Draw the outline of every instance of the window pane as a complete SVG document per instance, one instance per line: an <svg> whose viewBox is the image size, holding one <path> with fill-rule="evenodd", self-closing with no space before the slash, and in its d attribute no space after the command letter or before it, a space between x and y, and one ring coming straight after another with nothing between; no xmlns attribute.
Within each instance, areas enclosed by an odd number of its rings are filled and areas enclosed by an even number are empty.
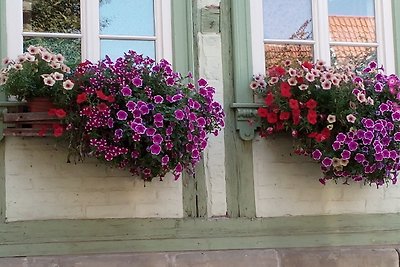
<svg viewBox="0 0 400 267"><path fill-rule="evenodd" d="M147 41L125 40L101 40L101 58L103 58L107 55L114 60L124 55L124 53L130 50L133 50L140 54L151 57L151 58L155 58L155 45L154 41Z"/></svg>
<svg viewBox="0 0 400 267"><path fill-rule="evenodd" d="M154 9L153 0L104 0L100 2L100 30L101 34L122 35L141 35L154 36Z"/></svg>
<svg viewBox="0 0 400 267"><path fill-rule="evenodd" d="M346 0L329 0L329 22L330 36L332 41L361 42L376 42L376 33L374 9L374 0L354 0L350 1Z"/></svg>
<svg viewBox="0 0 400 267"><path fill-rule="evenodd" d="M65 59L65 63L70 66L72 66L77 63L81 62L81 39L46 38L38 38L24 37L24 52L30 45L41 46L46 48L54 53L60 53L64 55Z"/></svg>
<svg viewBox="0 0 400 267"><path fill-rule="evenodd" d="M26 33L28 31L37 32L67 33L80 33L80 0L23 0L23 22L24 24L23 29Z"/></svg>
<svg viewBox="0 0 400 267"><path fill-rule="evenodd" d="M311 21L312 17L312 11L311 0L287 0L283 1L269 0L263 0L263 7L264 29L264 39L300 39L304 40L308 39L312 39L312 25Z"/></svg>
<svg viewBox="0 0 400 267"><path fill-rule="evenodd" d="M336 65L353 64L361 69L369 62L373 60L377 61L377 52L375 47L366 47L344 46L332 46L330 50L331 56L331 64Z"/></svg>
<svg viewBox="0 0 400 267"><path fill-rule="evenodd" d="M310 45L284 45L268 44L264 44L265 52L266 70L271 67L278 65L282 65L285 60L289 60L294 61L298 60L303 61L313 61L313 47Z"/></svg>

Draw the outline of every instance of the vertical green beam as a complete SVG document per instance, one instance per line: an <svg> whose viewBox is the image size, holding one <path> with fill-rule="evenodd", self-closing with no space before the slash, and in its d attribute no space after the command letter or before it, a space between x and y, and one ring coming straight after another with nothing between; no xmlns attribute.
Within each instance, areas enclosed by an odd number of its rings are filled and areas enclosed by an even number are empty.
<svg viewBox="0 0 400 267"><path fill-rule="evenodd" d="M174 57L173 58L174 68L184 75L190 72L194 74L194 78L198 76L198 55L196 42L192 41L197 38L198 28L199 13L197 9L197 1L177 0L172 0L172 16L173 46ZM183 199L184 217L207 217L207 197L204 165L201 160L196 167L194 175L184 174L182 178L183 188Z"/></svg>
<svg viewBox="0 0 400 267"><path fill-rule="evenodd" d="M0 224L5 222L6 201L5 188L5 174L4 141L0 146ZM5 0L0 0L0 59L3 59L6 55L6 40L7 42L6 35L6 17L5 19L6 11ZM0 101L4 101L5 99L4 93L0 93ZM0 133L2 136L3 128L3 123L0 122ZM0 112L4 111L0 107Z"/></svg>
<svg viewBox="0 0 400 267"><path fill-rule="evenodd" d="M400 74L400 24L400 1L398 0L392 0L392 4L393 30L393 38L394 40L395 54L396 72L399 76Z"/></svg>
<svg viewBox="0 0 400 267"><path fill-rule="evenodd" d="M252 76L252 62L250 37L250 18L249 1L223 0L221 3L221 25L223 57L224 87L224 104L227 115L226 117L225 140L226 170L227 210L228 216L233 217L256 217L254 181L252 142L240 139L236 131L235 124L235 115L233 110L228 108L235 102L248 103L254 102L248 85Z"/></svg>

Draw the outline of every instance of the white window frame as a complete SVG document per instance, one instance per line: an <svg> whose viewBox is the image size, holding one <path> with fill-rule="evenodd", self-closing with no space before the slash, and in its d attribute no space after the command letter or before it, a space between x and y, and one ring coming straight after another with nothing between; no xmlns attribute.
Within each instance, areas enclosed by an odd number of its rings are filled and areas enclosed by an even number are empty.
<svg viewBox="0 0 400 267"><path fill-rule="evenodd" d="M87 59L95 62L99 60L101 52L100 47L100 41L105 39L110 40L134 40L155 41L155 48L156 60L165 59L172 63L172 33L171 4L171 0L154 0L155 35L151 36L134 36L112 35L104 35L100 34L99 21L100 14L99 5L99 1L93 0L80 0L81 8L81 34L64 33L26 32L23 31L23 0L6 0L6 23L7 45L7 56L14 58L23 52L23 37L48 37L71 38L81 38L81 51L82 59Z"/></svg>
<svg viewBox="0 0 400 267"><path fill-rule="evenodd" d="M330 45L345 45L360 46L377 47L377 51L378 63L384 66L387 73L395 73L394 44L393 36L392 9L391 0L374 0L375 6L376 39L376 43L361 43L347 42L329 41L329 34L328 7L328 0L312 0L312 16L313 40L286 40L264 39L263 22L263 0L250 0L250 7L251 17L250 15L253 67L253 74L265 73L264 47L264 43L275 44L298 44L313 45L314 59L319 59L324 60L329 66L330 62Z"/></svg>

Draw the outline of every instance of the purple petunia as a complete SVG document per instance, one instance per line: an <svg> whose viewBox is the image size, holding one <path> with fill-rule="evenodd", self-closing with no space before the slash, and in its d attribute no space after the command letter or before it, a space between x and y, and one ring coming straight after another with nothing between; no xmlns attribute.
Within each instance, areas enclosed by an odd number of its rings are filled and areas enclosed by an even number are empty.
<svg viewBox="0 0 400 267"><path fill-rule="evenodd" d="M134 102L130 100L130 101L127 102L126 106L128 109L128 111L132 111L136 108L137 104Z"/></svg>
<svg viewBox="0 0 400 267"><path fill-rule="evenodd" d="M117 115L117 119L120 120L126 120L128 116L128 113L123 110L119 110L116 115Z"/></svg>
<svg viewBox="0 0 400 267"><path fill-rule="evenodd" d="M334 151L336 151L340 149L342 145L340 142L336 141L334 143L333 141L332 147Z"/></svg>
<svg viewBox="0 0 400 267"><path fill-rule="evenodd" d="M146 135L149 136L154 136L155 132L156 134L156 129L152 128L147 128L146 131Z"/></svg>
<svg viewBox="0 0 400 267"><path fill-rule="evenodd" d="M160 113L158 113L153 116L155 122L163 122L164 118L164 116Z"/></svg>
<svg viewBox="0 0 400 267"><path fill-rule="evenodd" d="M336 141L341 142L341 143L345 141L346 137L346 135L342 133L339 133L336 137Z"/></svg>
<svg viewBox="0 0 400 267"><path fill-rule="evenodd" d="M135 77L132 81L133 85L137 87L141 87L143 84L143 80L141 78L137 77Z"/></svg>
<svg viewBox="0 0 400 267"><path fill-rule="evenodd" d="M321 159L322 155L321 151L318 149L317 149L313 151L312 154L313 159L317 161Z"/></svg>
<svg viewBox="0 0 400 267"><path fill-rule="evenodd" d="M158 145L162 143L163 142L163 138L160 134L156 134L152 137L152 141L154 144L158 144Z"/></svg>
<svg viewBox="0 0 400 267"><path fill-rule="evenodd" d="M170 160L168 155L164 155L166 156L163 156L161 160L162 166L163 166L167 165Z"/></svg>
<svg viewBox="0 0 400 267"><path fill-rule="evenodd" d="M343 150L341 154L342 159L345 160L349 160L351 156L351 152L348 150Z"/></svg>
<svg viewBox="0 0 400 267"><path fill-rule="evenodd" d="M395 111L393 114L392 112L392 116L391 116L393 121L400 121L400 111L399 110Z"/></svg>
<svg viewBox="0 0 400 267"><path fill-rule="evenodd" d="M400 132L396 132L394 135L394 140L399 142L400 140Z"/></svg>
<svg viewBox="0 0 400 267"><path fill-rule="evenodd" d="M324 167L329 167L331 166L333 162L331 158L327 157L326 157L321 161L323 162L321 162Z"/></svg>
<svg viewBox="0 0 400 267"><path fill-rule="evenodd" d="M365 155L360 153L357 153L354 158L358 163L361 163L365 161Z"/></svg>
<svg viewBox="0 0 400 267"><path fill-rule="evenodd" d="M156 104L160 104L163 103L164 99L162 96L158 95L155 95L157 96L154 96L154 101Z"/></svg>
<svg viewBox="0 0 400 267"><path fill-rule="evenodd" d="M357 150L358 146L358 143L354 141L352 141L348 143L348 147L350 151L354 151Z"/></svg>
<svg viewBox="0 0 400 267"><path fill-rule="evenodd" d="M132 91L129 87L125 86L121 89L121 92L124 97L125 96L130 96L132 95Z"/></svg>
<svg viewBox="0 0 400 267"><path fill-rule="evenodd" d="M151 154L155 155L159 155L161 151L161 146L157 144L154 144L150 146L150 150Z"/></svg>
<svg viewBox="0 0 400 267"><path fill-rule="evenodd" d="M183 120L184 118L184 112L181 110L179 109L175 111L174 114L175 118L178 120Z"/></svg>

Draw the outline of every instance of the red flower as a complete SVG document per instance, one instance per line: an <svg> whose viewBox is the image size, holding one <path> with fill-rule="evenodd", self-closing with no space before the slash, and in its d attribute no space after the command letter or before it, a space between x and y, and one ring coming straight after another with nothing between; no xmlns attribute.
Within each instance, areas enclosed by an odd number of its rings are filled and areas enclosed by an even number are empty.
<svg viewBox="0 0 400 267"><path fill-rule="evenodd" d="M272 92L268 93L265 99L265 103L268 107L269 106L274 102L274 97L272 93L270 93Z"/></svg>
<svg viewBox="0 0 400 267"><path fill-rule="evenodd" d="M280 85L281 93L282 96L288 98L290 98L292 94L291 93L291 89L290 85L286 82L282 82Z"/></svg>
<svg viewBox="0 0 400 267"><path fill-rule="evenodd" d="M283 122L279 121L275 124L275 130L278 131L282 131L284 128Z"/></svg>
<svg viewBox="0 0 400 267"><path fill-rule="evenodd" d="M45 136L46 132L47 132L48 128L47 126L43 126L43 128L42 126L38 133L39 136L41 137Z"/></svg>
<svg viewBox="0 0 400 267"><path fill-rule="evenodd" d="M300 110L298 109L294 109L296 110L292 110L292 115L293 123L294 125L298 125L300 122Z"/></svg>
<svg viewBox="0 0 400 267"><path fill-rule="evenodd" d="M317 102L313 99L311 99L306 102L306 107L309 109L315 109L317 106Z"/></svg>
<svg viewBox="0 0 400 267"><path fill-rule="evenodd" d="M289 102L289 106L292 110L297 109L299 109L299 102L295 99L290 99Z"/></svg>
<svg viewBox="0 0 400 267"><path fill-rule="evenodd" d="M59 124L54 124L53 126L54 132L53 130L53 134L55 137L59 137L62 136L63 132L64 132L64 128Z"/></svg>
<svg viewBox="0 0 400 267"><path fill-rule="evenodd" d="M308 111L307 118L308 122L313 125L315 125L317 122L317 114L315 110L311 109Z"/></svg>
<svg viewBox="0 0 400 267"><path fill-rule="evenodd" d="M57 114L56 113L57 109L51 108L53 109L49 109L48 114L49 116L53 116Z"/></svg>
<svg viewBox="0 0 400 267"><path fill-rule="evenodd" d="M268 75L271 77L276 77L283 76L286 72L284 68L280 66L275 66L271 68L268 71Z"/></svg>
<svg viewBox="0 0 400 267"><path fill-rule="evenodd" d="M62 109L57 109L55 113L55 115L58 116L56 117L61 119L64 118L66 116L66 112Z"/></svg>
<svg viewBox="0 0 400 267"><path fill-rule="evenodd" d="M279 119L282 120L288 120L290 117L290 112L286 112L282 111L280 114Z"/></svg>
<svg viewBox="0 0 400 267"><path fill-rule="evenodd" d="M78 95L76 100L77 104L80 104L86 101L87 101L87 97L86 93L82 93Z"/></svg>
<svg viewBox="0 0 400 267"><path fill-rule="evenodd" d="M114 103L115 101L115 97L112 95L111 95L107 97L107 101L111 103Z"/></svg>
<svg viewBox="0 0 400 267"><path fill-rule="evenodd" d="M296 77L296 79L298 83L299 84L303 84L304 82L304 78L302 77Z"/></svg>
<svg viewBox="0 0 400 267"><path fill-rule="evenodd" d="M311 138L315 138L318 134L317 132L311 132L311 133L307 135L307 136Z"/></svg>
<svg viewBox="0 0 400 267"><path fill-rule="evenodd" d="M264 118L266 118L267 117L268 113L267 109L263 108L258 108L257 112L259 117Z"/></svg>
<svg viewBox="0 0 400 267"><path fill-rule="evenodd" d="M276 113L270 112L267 115L267 122L271 124L275 124L278 120L278 117Z"/></svg>
<svg viewBox="0 0 400 267"><path fill-rule="evenodd" d="M108 110L109 106L108 108L107 104L103 103L99 103L101 104L97 105L97 109L100 111L104 111Z"/></svg>
<svg viewBox="0 0 400 267"><path fill-rule="evenodd" d="M309 70L311 70L313 66L313 64L307 61L305 61L304 63L303 61L302 67L307 68Z"/></svg>
<svg viewBox="0 0 400 267"><path fill-rule="evenodd" d="M321 141L322 141L326 140L330 138L331 132L328 128L324 128L321 132Z"/></svg>
<svg viewBox="0 0 400 267"><path fill-rule="evenodd" d="M102 90L97 90L96 93L97 97L101 99L101 100L105 100L108 101L108 96L106 96Z"/></svg>

